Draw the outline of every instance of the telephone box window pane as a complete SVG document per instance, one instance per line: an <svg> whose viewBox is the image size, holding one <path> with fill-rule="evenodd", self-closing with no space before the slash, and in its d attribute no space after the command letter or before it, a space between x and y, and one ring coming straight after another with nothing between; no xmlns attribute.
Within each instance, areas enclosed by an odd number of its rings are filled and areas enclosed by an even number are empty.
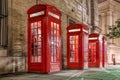
<svg viewBox="0 0 120 80"><path fill-rule="evenodd" d="M53 35L52 37L51 35L51 41L55 40L54 39ZM53 44L52 41L51 44Z"/></svg>
<svg viewBox="0 0 120 80"><path fill-rule="evenodd" d="M57 31L59 31L59 24L57 24Z"/></svg>
<svg viewBox="0 0 120 80"><path fill-rule="evenodd" d="M41 28L38 28L38 34L41 34Z"/></svg>
<svg viewBox="0 0 120 80"><path fill-rule="evenodd" d="M56 62L57 60L56 61L57 53L58 53L57 51L57 47L58 39L57 41L58 37L57 39L58 35L57 36L58 32L58 28L56 28L60 26L56 23L52 22L51 23L51 38L50 36L51 40L51 62Z"/></svg>
<svg viewBox="0 0 120 80"><path fill-rule="evenodd" d="M35 58L35 62L37 62L38 57L36 55Z"/></svg>
<svg viewBox="0 0 120 80"><path fill-rule="evenodd" d="M33 38L34 44L38 45L37 44L37 35L34 35Z"/></svg>
<svg viewBox="0 0 120 80"><path fill-rule="evenodd" d="M37 24L37 22L33 22L35 23L31 23L31 29L32 29L36 28Z"/></svg>
<svg viewBox="0 0 120 80"><path fill-rule="evenodd" d="M53 22L51 22L51 28L53 28Z"/></svg>
<svg viewBox="0 0 120 80"><path fill-rule="evenodd" d="M34 28L37 28L37 22L34 23Z"/></svg>
<svg viewBox="0 0 120 80"><path fill-rule="evenodd" d="M35 62L33 55L31 58L31 62Z"/></svg>
<svg viewBox="0 0 120 80"><path fill-rule="evenodd" d="M54 27L55 29L57 24L55 23L54 23Z"/></svg>
<svg viewBox="0 0 120 80"><path fill-rule="evenodd" d="M31 24L31 29L33 29L34 28L34 24L32 22Z"/></svg>
<svg viewBox="0 0 120 80"><path fill-rule="evenodd" d="M89 46L89 62L94 62L92 63L96 62L96 42L92 43L90 43Z"/></svg>
<svg viewBox="0 0 120 80"><path fill-rule="evenodd" d="M70 62L78 62L78 35L74 35L76 36L70 36Z"/></svg>
<svg viewBox="0 0 120 80"><path fill-rule="evenodd" d="M38 27L41 27L41 21L38 21Z"/></svg>
<svg viewBox="0 0 120 80"><path fill-rule="evenodd" d="M38 55L41 56L41 49L38 49Z"/></svg>
<svg viewBox="0 0 120 80"><path fill-rule="evenodd" d="M34 35L37 35L37 29L34 29Z"/></svg>
<svg viewBox="0 0 120 80"><path fill-rule="evenodd" d="M38 62L41 62L41 56L38 56Z"/></svg>
<svg viewBox="0 0 120 80"><path fill-rule="evenodd" d="M34 52L34 56L37 56L37 49L35 47Z"/></svg>
<svg viewBox="0 0 120 80"><path fill-rule="evenodd" d="M31 42L32 42L31 45L31 58L32 60L30 61L34 63L41 62L41 21L39 21L37 22L31 23L31 36L32 34L31 39L32 37Z"/></svg>
<svg viewBox="0 0 120 80"><path fill-rule="evenodd" d="M34 34L34 30L31 30L31 33Z"/></svg>
<svg viewBox="0 0 120 80"><path fill-rule="evenodd" d="M38 48L41 48L41 42L38 42Z"/></svg>
<svg viewBox="0 0 120 80"><path fill-rule="evenodd" d="M54 49L52 45L51 47L51 53L52 57L54 53Z"/></svg>
<svg viewBox="0 0 120 80"><path fill-rule="evenodd" d="M57 32L55 28L54 30L54 37L55 35L55 38L57 33L55 32Z"/></svg>
<svg viewBox="0 0 120 80"><path fill-rule="evenodd" d="M59 24L57 24L57 47L59 43L60 32L59 29Z"/></svg>
<svg viewBox="0 0 120 80"><path fill-rule="evenodd" d="M41 41L41 35L38 35L38 41Z"/></svg>

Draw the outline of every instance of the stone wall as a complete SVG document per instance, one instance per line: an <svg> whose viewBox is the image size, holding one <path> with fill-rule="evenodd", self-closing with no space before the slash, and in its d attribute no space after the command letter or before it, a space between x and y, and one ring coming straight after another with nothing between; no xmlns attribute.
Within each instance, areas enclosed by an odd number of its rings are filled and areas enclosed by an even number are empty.
<svg viewBox="0 0 120 80"><path fill-rule="evenodd" d="M52 5L56 7L60 10L62 14L61 18L62 38L62 51L64 63L64 68L66 65L66 32L66 27L70 24L68 24L69 19L73 20L76 23L82 23L83 13L78 10L78 4L86 5L86 1L85 3L81 3L85 1L86 0L37 0L8 0L8 34L8 50L7 54L3 57L0 57L0 61L1 61L0 65L3 65L0 68L0 70L4 70L1 72L7 72L5 73L14 72L22 72L27 70L27 37L27 30L28 24L27 10L32 6L38 4L48 4ZM90 19L91 21L90 17L87 19ZM88 20L89 22L90 25L90 21ZM91 14L87 15L90 16L90 15ZM90 14L90 9L89 12ZM88 3L90 4L90 2ZM90 7L90 5L88 6ZM4 67L5 66L7 67Z"/></svg>
<svg viewBox="0 0 120 80"><path fill-rule="evenodd" d="M113 0L106 0L108 1L104 1L103 3L100 3L98 7L99 7L99 27L101 28L102 32L100 33L105 34L107 34L109 31L109 26L115 25L115 20L116 22L119 18L120 20L120 8L119 10L120 6L120 3L117 2ZM119 48L120 50L120 43L119 45L120 39L119 38L115 39L108 39L110 38L107 39L108 43L108 51L107 49L108 53L107 51L108 57L108 63L111 64L113 63L112 59L112 55L115 54L116 62L117 63L119 64L120 62L120 58L119 60L120 53Z"/></svg>
<svg viewBox="0 0 120 80"><path fill-rule="evenodd" d="M32 6L36 4L36 1L34 0L9 0L8 4L9 16L8 20L9 22L9 42L8 55L13 56L17 59L17 57L25 57L23 56L27 55L27 10ZM69 0L52 0L54 1L46 0L38 0L37 4L48 4L52 5L56 7L60 10L62 14L61 18L62 30L62 53L64 57L65 63L66 61L66 28L68 25L68 18L71 18L74 22L78 23L81 23L82 21L82 15L79 11L78 13L77 3L81 1L82 0L71 0L69 3Z"/></svg>

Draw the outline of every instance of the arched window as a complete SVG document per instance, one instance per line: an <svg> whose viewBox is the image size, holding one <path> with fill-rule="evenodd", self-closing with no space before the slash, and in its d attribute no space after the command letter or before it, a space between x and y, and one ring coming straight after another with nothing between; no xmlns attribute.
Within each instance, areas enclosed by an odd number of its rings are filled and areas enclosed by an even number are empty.
<svg viewBox="0 0 120 80"><path fill-rule="evenodd" d="M8 9L7 5L8 6L7 2L9 1L6 0L0 0L0 47L5 47L3 48L7 47L8 41L8 27L7 14L7 7Z"/></svg>

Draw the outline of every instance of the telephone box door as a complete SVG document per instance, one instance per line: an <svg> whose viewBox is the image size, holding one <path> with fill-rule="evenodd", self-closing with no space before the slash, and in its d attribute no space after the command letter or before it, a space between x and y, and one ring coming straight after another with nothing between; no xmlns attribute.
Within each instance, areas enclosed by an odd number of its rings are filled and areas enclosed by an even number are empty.
<svg viewBox="0 0 120 80"><path fill-rule="evenodd" d="M71 67L75 68L79 68L80 67L79 64L79 46L80 48L79 43L80 42L79 39L80 38L78 34L74 34L73 36L72 34L68 36L68 45L69 43L68 48L68 67L73 68Z"/></svg>
<svg viewBox="0 0 120 80"><path fill-rule="evenodd" d="M92 41L90 42L89 43L89 66L96 66L96 61L97 57L95 56L97 56L96 52L98 51L96 51L97 49L96 45L97 47L97 42L96 41Z"/></svg>
<svg viewBox="0 0 120 80"><path fill-rule="evenodd" d="M47 30L47 35L50 35L48 37L49 43L48 48L49 46L50 52L47 52L49 56L50 60L49 59L50 67L50 72L56 71L60 71L62 69L61 56L61 35L60 31L61 33L60 25L60 21L58 20L59 21L55 21L57 20L52 17L49 17L48 22L49 20L49 26Z"/></svg>
<svg viewBox="0 0 120 80"><path fill-rule="evenodd" d="M29 68L28 66L29 71L38 71L38 70L42 71L44 67L45 66L40 66L42 65L46 65L44 64L43 63L43 56L44 58L43 53L44 47L43 49L43 44L42 33L43 35L42 30L42 25L43 27L42 19L41 18L37 18L35 19L30 21L29 27L30 25L29 30L29 38L28 36L29 40L28 42L30 43L28 45L30 46L28 46L29 48L28 52L31 54L28 54L28 59L29 65L28 63Z"/></svg>

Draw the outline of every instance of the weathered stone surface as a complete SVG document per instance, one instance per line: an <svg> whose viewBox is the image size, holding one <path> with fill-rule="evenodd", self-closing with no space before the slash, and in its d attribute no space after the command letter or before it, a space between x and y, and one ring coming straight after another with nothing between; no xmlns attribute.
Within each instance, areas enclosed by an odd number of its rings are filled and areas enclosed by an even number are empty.
<svg viewBox="0 0 120 80"><path fill-rule="evenodd" d="M2 63L0 63L2 66L1 68L0 66L0 70L11 72L15 72L17 71L22 72L20 71L25 71L27 70L27 66L25 69L27 62L24 61L28 58L25 59L26 54L27 56L28 39L27 41L28 21L27 12L30 7L34 5L36 5L36 0L8 0L8 34L9 32L8 37L8 54L5 54L3 55L7 57L0 57L0 60L4 62ZM89 1L87 4L86 0L51 0L38 0L37 4L48 4L52 5L56 7L60 10L62 14L61 19L62 39L62 52L64 60L63 64L64 63L66 66L66 55L67 51L66 46L67 48L66 42L67 44L66 37L66 29L69 24L69 19L72 19L74 22L79 23L83 23L83 19L85 16L83 18L83 12L78 10L78 4L84 5L83 6L86 10L86 11L90 11L87 13L89 13L87 19L88 19L88 23L90 24L91 16L90 8L91 10L90 1L92 0L87 0ZM87 9L86 5L89 4L88 8L90 9L88 10ZM6 66L7 68L3 67ZM5 70L2 69L5 68ZM86 14L85 12L84 14ZM9 63L11 64L8 64Z"/></svg>

